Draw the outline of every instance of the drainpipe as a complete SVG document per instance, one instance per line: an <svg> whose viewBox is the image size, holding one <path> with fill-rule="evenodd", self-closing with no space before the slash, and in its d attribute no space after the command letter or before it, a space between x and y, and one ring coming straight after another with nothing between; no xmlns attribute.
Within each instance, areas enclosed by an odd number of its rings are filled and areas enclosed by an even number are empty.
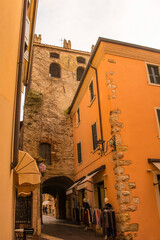
<svg viewBox="0 0 160 240"><path fill-rule="evenodd" d="M102 144L102 151L104 151L103 135L102 125L101 110L100 102L99 89L98 80L98 76L97 69L90 65L91 68L95 70L96 74L96 78L97 92L98 103L99 115L100 129Z"/></svg>
<svg viewBox="0 0 160 240"><path fill-rule="evenodd" d="M26 20L27 12L28 0L24 0L23 14L22 25L21 41L20 50L19 63L18 75L17 86L16 105L15 120L14 137L13 155L13 161L11 164L11 169L15 168L18 163L18 158L19 142L19 138L20 120L20 115L21 97L21 85L22 81L23 63L24 54L25 40L25 34Z"/></svg>

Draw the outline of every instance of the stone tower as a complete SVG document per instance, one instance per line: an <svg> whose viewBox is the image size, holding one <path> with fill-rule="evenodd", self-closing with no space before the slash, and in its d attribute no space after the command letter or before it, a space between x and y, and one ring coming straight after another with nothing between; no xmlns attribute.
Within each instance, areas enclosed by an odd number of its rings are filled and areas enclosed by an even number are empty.
<svg viewBox="0 0 160 240"><path fill-rule="evenodd" d="M68 107L69 107L80 81L82 75L90 56L90 53L71 49L71 41L64 40L63 48L44 44L41 43L41 35L35 35L33 51L32 69L28 89L27 87L26 101L24 111L24 118L22 132L22 139L23 139L21 148L37 159L45 158L47 163L47 170L45 175L43 178L43 192L48 193L57 198L57 218L63 218L70 215L69 210L65 209L67 204L65 201L65 191L72 184L74 180L73 137L71 120L67 112Z"/></svg>

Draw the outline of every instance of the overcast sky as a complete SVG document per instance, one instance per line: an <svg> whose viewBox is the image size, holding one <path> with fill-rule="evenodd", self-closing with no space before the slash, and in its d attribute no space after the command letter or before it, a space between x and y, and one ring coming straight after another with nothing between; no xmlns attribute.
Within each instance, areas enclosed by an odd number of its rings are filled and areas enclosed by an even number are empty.
<svg viewBox="0 0 160 240"><path fill-rule="evenodd" d="M108 38L155 48L160 49L160 0L39 0L36 28L36 34L42 34L42 42L48 44L58 46L62 46L61 39L71 40L72 45L72 49L82 50L90 52L92 44L96 44L98 37Z"/></svg>

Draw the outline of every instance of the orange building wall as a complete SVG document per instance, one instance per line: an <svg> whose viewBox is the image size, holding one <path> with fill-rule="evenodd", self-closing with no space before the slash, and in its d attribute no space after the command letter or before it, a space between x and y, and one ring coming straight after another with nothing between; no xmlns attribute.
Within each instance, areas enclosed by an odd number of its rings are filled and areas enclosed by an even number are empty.
<svg viewBox="0 0 160 240"><path fill-rule="evenodd" d="M18 62L21 22L23 3L23 1L10 1L1 1L0 6L1 17L0 26L1 31L0 48L1 57L0 58L0 74L1 78L0 85L0 110L1 114L0 121L1 130L0 139L0 153L1 173L0 190L1 194L0 201L0 239L10 240L13 239L13 232L14 228L13 224L14 220L14 200L15 198L14 193L13 172L10 167L12 159L12 153L13 123L15 108L14 104L15 98L15 89L16 83Z"/></svg>
<svg viewBox="0 0 160 240"><path fill-rule="evenodd" d="M114 82L117 86L116 93L117 97L116 100L112 100L112 109L120 109L122 112L119 121L124 124L121 134L122 134L123 144L128 146L128 152L125 153L125 159L132 160L132 164L125 170L130 176L130 182L136 182L136 189L132 191L134 196L140 198L140 203L136 212L133 212L131 217L133 222L139 222L139 228L138 239L152 239L153 234L160 237L160 232L158 226L160 222L159 217L155 189L153 185L153 177L152 173L148 173L146 169L153 168L148 163L147 158L159 158L159 146L158 129L154 107L160 106L159 96L160 90L159 86L155 86L148 84L148 79L145 62L132 59L124 58L113 56L106 56L109 58L114 58L116 64L111 64L106 61L101 65L99 77L100 85L100 93L104 92L106 81L103 76L105 76L105 72L114 71L115 73L113 78ZM107 108L107 104L104 100L102 95L101 102L103 102L102 107L102 116L104 116ZM103 121L104 130L106 127L104 119ZM155 237L154 239L159 239Z"/></svg>
<svg viewBox="0 0 160 240"><path fill-rule="evenodd" d="M157 202L152 171L147 173L147 169L158 170L148 163L148 158L159 158L159 142L157 121L154 107L160 107L160 86L155 86L148 83L149 82L145 62L150 62L154 64L160 64L160 56L156 53L152 53L141 50L134 49L135 58L124 57L106 54L101 59L100 64L97 66L99 86L102 117L103 135L106 142L111 136L111 127L109 121L110 115L110 111L116 110L120 110L118 122L124 123L120 133L122 140L122 145L128 146L128 151L124 151L124 160L130 160L133 162L128 166L123 166L125 172L130 178L126 185L126 190L131 190L130 202L129 204L137 206L137 210L130 213L131 220L128 223L139 223L139 231L133 234L133 239L141 240L144 239L149 240L153 239L156 240L160 239L160 232L159 227L160 221ZM100 138L98 111L97 96L91 107L88 107L89 103L89 92L87 87L83 96L82 92L80 105L79 103L81 123L77 128L76 123L76 118L75 114L73 119L74 139L75 169L76 180L85 175L102 165L106 163L106 168L105 172L107 175L106 180L107 189L106 194L117 213L119 209L115 188L116 178L113 170L115 166L111 153L105 157L100 157L97 152L91 154L92 148L92 141L91 124L97 121L98 138ZM82 148L82 163L78 165L77 154L77 143L81 140ZM95 74L94 69L89 69L85 81L89 83L93 75L94 79L94 90L96 89ZM136 189L128 189L128 183L132 182L136 184ZM133 204L132 199L134 197L139 198L140 204ZM124 54L127 52L127 47L118 46ZM115 85L115 88L112 88L111 84ZM82 89L85 88L83 83Z"/></svg>

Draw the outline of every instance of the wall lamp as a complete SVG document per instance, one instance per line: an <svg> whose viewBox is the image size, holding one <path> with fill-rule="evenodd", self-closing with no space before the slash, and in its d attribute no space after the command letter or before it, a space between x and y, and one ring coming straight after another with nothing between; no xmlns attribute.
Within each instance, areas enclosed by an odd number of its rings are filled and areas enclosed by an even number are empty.
<svg viewBox="0 0 160 240"><path fill-rule="evenodd" d="M97 140L98 147L98 151L99 149L100 153L97 153L102 156L103 154L104 156L106 152L107 153L110 147L112 150L112 151L116 151L116 145L115 136L114 136L111 138L106 142L105 148L104 150L104 145L105 141L101 139Z"/></svg>

